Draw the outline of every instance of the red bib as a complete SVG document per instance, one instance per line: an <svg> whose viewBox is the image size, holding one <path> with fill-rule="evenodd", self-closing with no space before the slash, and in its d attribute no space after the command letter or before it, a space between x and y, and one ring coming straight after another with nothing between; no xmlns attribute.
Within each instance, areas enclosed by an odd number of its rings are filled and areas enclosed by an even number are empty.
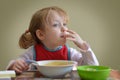
<svg viewBox="0 0 120 80"><path fill-rule="evenodd" d="M68 60L68 50L66 46L67 45L62 46L62 48L56 51L49 51L45 49L42 45L38 44L36 46L35 44L36 57L36 61L45 60Z"/></svg>

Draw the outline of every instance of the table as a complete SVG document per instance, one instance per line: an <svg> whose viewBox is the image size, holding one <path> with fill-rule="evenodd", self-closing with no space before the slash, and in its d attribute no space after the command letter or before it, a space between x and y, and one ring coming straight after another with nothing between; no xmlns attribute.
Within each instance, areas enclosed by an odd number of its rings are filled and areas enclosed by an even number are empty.
<svg viewBox="0 0 120 80"><path fill-rule="evenodd" d="M46 78L41 74L38 72L40 71L28 71L24 72L22 74L18 75L14 78L11 79L14 80L80 80L80 78L77 73L77 71L73 71L70 73L65 75L65 77L60 79L58 79ZM120 72L117 70L111 70L109 78L106 80L120 80Z"/></svg>

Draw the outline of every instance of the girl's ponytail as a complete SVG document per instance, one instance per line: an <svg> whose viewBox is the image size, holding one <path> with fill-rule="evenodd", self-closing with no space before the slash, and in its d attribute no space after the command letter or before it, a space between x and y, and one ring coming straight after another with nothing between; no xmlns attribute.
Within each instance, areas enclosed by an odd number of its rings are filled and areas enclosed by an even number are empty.
<svg viewBox="0 0 120 80"><path fill-rule="evenodd" d="M31 33L28 31L26 31L26 32L22 34L19 40L19 44L20 48L26 49L35 44L35 42L33 38L32 37Z"/></svg>

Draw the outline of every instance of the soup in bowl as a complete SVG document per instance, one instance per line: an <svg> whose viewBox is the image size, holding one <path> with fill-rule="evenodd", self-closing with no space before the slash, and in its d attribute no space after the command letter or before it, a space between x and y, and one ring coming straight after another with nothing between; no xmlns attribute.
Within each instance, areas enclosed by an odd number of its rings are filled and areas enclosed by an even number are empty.
<svg viewBox="0 0 120 80"><path fill-rule="evenodd" d="M37 61L37 64L33 63L33 65L35 65L41 74L45 76L45 77L56 78L64 77L67 73L71 72L73 68L73 66L77 65L77 62L73 61L61 60L45 60L43 61Z"/></svg>

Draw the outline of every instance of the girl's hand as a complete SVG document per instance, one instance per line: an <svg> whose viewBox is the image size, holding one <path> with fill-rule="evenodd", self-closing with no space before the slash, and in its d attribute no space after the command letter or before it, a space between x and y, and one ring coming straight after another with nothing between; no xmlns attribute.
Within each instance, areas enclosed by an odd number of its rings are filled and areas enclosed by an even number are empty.
<svg viewBox="0 0 120 80"><path fill-rule="evenodd" d="M17 74L21 73L29 68L29 66L24 60L20 59L19 59L17 60L16 60L12 68L12 69L16 71L16 73L19 73Z"/></svg>
<svg viewBox="0 0 120 80"><path fill-rule="evenodd" d="M74 42L80 49L84 50L88 50L89 47L87 43L84 41L82 39L77 33L71 30L66 30L65 32L65 36L64 37L68 40L70 40Z"/></svg>

